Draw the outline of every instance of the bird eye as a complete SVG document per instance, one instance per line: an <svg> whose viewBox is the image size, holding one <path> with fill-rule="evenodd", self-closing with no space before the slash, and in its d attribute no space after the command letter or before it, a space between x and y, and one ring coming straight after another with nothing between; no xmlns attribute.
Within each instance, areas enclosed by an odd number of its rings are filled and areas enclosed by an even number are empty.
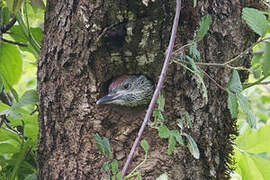
<svg viewBox="0 0 270 180"><path fill-rule="evenodd" d="M124 89L127 89L125 90L130 89L131 85L132 84L128 83L124 85Z"/></svg>

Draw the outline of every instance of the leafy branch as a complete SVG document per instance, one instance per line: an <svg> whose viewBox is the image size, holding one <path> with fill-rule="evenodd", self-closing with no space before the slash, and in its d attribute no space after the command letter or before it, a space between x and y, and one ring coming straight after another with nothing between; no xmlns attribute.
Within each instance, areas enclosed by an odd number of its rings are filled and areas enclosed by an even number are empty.
<svg viewBox="0 0 270 180"><path fill-rule="evenodd" d="M153 114L155 121L159 121L159 127L156 127L156 122L153 123L158 130L159 137L164 139L168 139L168 155L171 155L176 148L176 143L177 143L182 146L185 146L183 139L184 136L187 140L187 146L190 152L193 156L194 158L199 159L200 155L200 153L198 147L196 143L192 137L186 133L184 131L185 128L191 128L191 124L190 117L188 113L189 112L185 112L185 123L181 119L177 119L177 125L180 130L176 130L176 129L171 130L165 125L163 115L162 117L162 113L164 110L164 106L165 102L164 97L160 95L157 102L158 102L158 109L155 110Z"/></svg>
<svg viewBox="0 0 270 180"><path fill-rule="evenodd" d="M203 17L200 24L200 28L192 42L182 46L177 50L173 54L174 56L171 61L182 66L186 69L192 73L197 76L198 87L202 83L204 94L203 92L204 97L207 97L207 89L205 88L202 73L208 77L212 81L221 89L228 92L228 107L230 110L232 117L237 117L238 107L238 102L246 115L247 113L247 121L251 128L256 128L256 119L252 112L248 106L248 99L240 93L245 89L258 84L261 84L263 80L270 76L270 42L268 42L270 37L261 38L256 42L235 57L223 63L208 63L198 62L194 61L200 59L200 55L197 49L197 42L203 39L204 36L208 30L211 22L211 18ZM253 83L247 84L242 86L239 75L237 70L243 70L247 71L252 72L252 70L244 67L235 67L228 65L242 58L251 51L258 44L264 42L264 56L263 61L261 65L263 70L263 77ZM267 21L263 13L255 9L249 8L244 8L242 13L242 17L251 28L255 32L261 36L261 37L265 35L267 31ZM207 73L197 66L213 66L226 68L233 69L233 75L231 78L227 88L222 87L219 83ZM184 56L187 60L183 60L184 49L189 47L189 54ZM176 57L180 55L180 59Z"/></svg>

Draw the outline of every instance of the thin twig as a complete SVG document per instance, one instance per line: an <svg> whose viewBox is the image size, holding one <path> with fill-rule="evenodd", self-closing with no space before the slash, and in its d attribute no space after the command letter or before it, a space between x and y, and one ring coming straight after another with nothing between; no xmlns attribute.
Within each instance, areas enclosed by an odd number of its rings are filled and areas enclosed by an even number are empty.
<svg viewBox="0 0 270 180"><path fill-rule="evenodd" d="M233 58L228 61L223 64L225 65L231 63L238 59L242 57L250 51L251 51L254 46L266 40L270 39L270 37L265 37L267 38L263 38L258 41L254 43L244 51L234 58Z"/></svg>
<svg viewBox="0 0 270 180"><path fill-rule="evenodd" d="M221 86L221 85L216 82L217 81L213 79L213 78L200 68L199 67L197 68L201 71L211 80L220 88L225 91L228 91L226 89ZM176 63L184 67L192 73L196 75L198 75L196 72L189 68L185 65L181 63L183 61L173 61ZM189 63L187 62L187 64L191 64Z"/></svg>
<svg viewBox="0 0 270 180"><path fill-rule="evenodd" d="M7 128L8 129L12 131L20 136L21 136L21 133L16 130L11 126L10 126L6 120L4 120L4 122Z"/></svg>
<svg viewBox="0 0 270 180"><path fill-rule="evenodd" d="M196 65L209 66L228 67L226 68L241 70L245 70L251 72L251 70L247 68L243 67L235 67L228 65L231 63L237 60L242 57L250 51L251 51L254 46L266 40L269 40L270 38L270 37L265 37L267 38L263 38L253 44L244 51L235 57L231 59L224 63L211 63L195 62ZM193 43L189 43L185 45L184 45L177 50L173 52L173 55L175 56L182 52L183 51L185 47L190 46L194 43L192 42ZM185 64L190 64L190 62L182 60L179 60L177 57L172 57L173 61L173 62L180 61ZM259 52L254 52L254 54L257 53Z"/></svg>
<svg viewBox="0 0 270 180"><path fill-rule="evenodd" d="M136 148L140 140L144 129L153 111L154 107L155 104L163 83L165 76L170 60L175 41L176 35L179 19L181 8L181 0L176 0L176 12L175 14L173 26L170 39L169 46L168 45L166 56L161 73L158 83L153 96L146 113L144 120L138 133L138 135L135 141L129 154L125 164L122 170L122 179L126 174L128 167L129 164L132 158Z"/></svg>
<svg viewBox="0 0 270 180"><path fill-rule="evenodd" d="M1 27L1 32L4 33L8 31L16 22L16 17L13 17L9 23Z"/></svg>
<svg viewBox="0 0 270 180"><path fill-rule="evenodd" d="M173 52L172 54L175 55L181 53L185 47L191 46L194 42L192 42L187 44L186 44L182 46L178 49Z"/></svg>
<svg viewBox="0 0 270 180"><path fill-rule="evenodd" d="M197 62L193 62L197 65L208 66L218 66L225 67L225 65L224 64L214 63L209 63ZM187 61L176 59L178 58L172 58L173 60L171 61L175 62L179 62L178 61L185 64L190 64L192 63Z"/></svg>
<svg viewBox="0 0 270 180"><path fill-rule="evenodd" d="M4 118L2 117L5 115L1 115L0 118L0 129L1 127L4 122Z"/></svg>
<svg viewBox="0 0 270 180"><path fill-rule="evenodd" d="M213 84L215 84L221 89L227 92L227 90L218 83L216 83L218 82L214 79L207 73L200 68L199 67L200 71L201 71L211 80L215 83Z"/></svg>
<svg viewBox="0 0 270 180"><path fill-rule="evenodd" d="M194 62L194 64L201 66L210 66L208 67L214 66L218 67L227 68L239 70L243 70L247 71L252 72L249 68L241 67L242 66L238 67L234 67L227 64L225 65L226 64L212 63L208 63L198 62ZM191 62L186 61L175 58L172 58L172 62L177 63L181 62L183 64L191 64Z"/></svg>
<svg viewBox="0 0 270 180"><path fill-rule="evenodd" d="M23 47L28 47L28 45L26 44L14 41L6 40L8 39L1 38L2 41L5 42L16 45Z"/></svg>
<svg viewBox="0 0 270 180"><path fill-rule="evenodd" d="M38 112L38 106L39 105L35 104L36 108L29 114L32 115L36 112Z"/></svg>

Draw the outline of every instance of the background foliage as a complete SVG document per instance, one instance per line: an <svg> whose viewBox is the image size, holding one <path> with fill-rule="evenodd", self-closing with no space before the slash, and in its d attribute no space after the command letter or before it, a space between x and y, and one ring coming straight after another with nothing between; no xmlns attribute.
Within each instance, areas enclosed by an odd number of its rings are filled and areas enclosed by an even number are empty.
<svg viewBox="0 0 270 180"><path fill-rule="evenodd" d="M42 26L44 13L44 9L35 6L35 1L16 1L11 0L7 1L0 1L0 21L1 33L0 56L0 88L1 92L0 99L0 127L0 179L6 180L8 179L13 180L17 179L22 180L31 180L36 179L36 150L38 130L38 125L37 114L35 111L38 100L36 89L37 79L36 81L37 61L40 51L41 42L43 34ZM15 18L17 19L17 22L9 28L5 29Z"/></svg>
<svg viewBox="0 0 270 180"><path fill-rule="evenodd" d="M37 110L38 100L36 89L37 79L36 81L37 59L40 53L40 49L43 33L43 29L44 4L42 0L21 0L17 1L13 0L3 1L0 1L0 27L1 32L0 49L0 157L0 179L7 179L32 180L37 178L36 161L36 150L38 130ZM235 141L234 155L235 163L231 165L235 168L232 178L253 179L270 179L270 87L268 82L270 73L270 42L268 37L270 33L269 18L267 19L265 15L269 16L269 12L265 12L250 8L243 9L242 17L252 30L259 35L259 41L253 46L253 57L251 63L251 68L247 69L240 67L232 67L224 64L225 67L233 69L231 79L226 90L228 93L228 108L230 109L232 117L236 117L238 120L239 135ZM165 100L161 95L158 102L159 107L153 114L156 123L161 124L157 127L160 138L168 138L168 152L170 155L175 148L181 148L184 143L182 137L187 138L187 146L194 157L198 159L200 155L196 144L190 135L184 134L176 130L169 130L163 122L163 115ZM207 99L207 91L204 85L203 78L205 78L193 59L199 56L196 47L196 42L202 40L208 29L212 19L208 16L205 16L200 23L200 28L196 36L190 49L192 55L185 56L189 61L191 66L185 65L185 67L198 75L198 83L203 90L205 99ZM100 137L96 134L96 141L101 153L107 156L109 160L107 166L108 176L111 170L112 178L119 178L118 167L117 161L111 159L109 144L108 139ZM247 82L241 82L238 74L238 70L248 70L251 76ZM145 152L145 160L146 162L149 147L145 139L141 144ZM140 179L140 172L136 170L130 176L136 176ZM168 177L165 172L157 179L167 179ZM179 120L178 125L181 129L185 123ZM188 122L189 116L187 113L184 119ZM16 18L17 20L15 24L10 23ZM230 61L237 61L239 58L235 58ZM263 2L266 6L270 6L267 2ZM6 27L11 24L10 28Z"/></svg>

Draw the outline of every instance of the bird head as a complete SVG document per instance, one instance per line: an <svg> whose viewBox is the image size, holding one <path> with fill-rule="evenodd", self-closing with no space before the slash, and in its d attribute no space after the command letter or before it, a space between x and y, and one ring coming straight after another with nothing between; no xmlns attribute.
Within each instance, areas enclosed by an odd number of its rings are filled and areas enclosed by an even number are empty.
<svg viewBox="0 0 270 180"><path fill-rule="evenodd" d="M111 84L109 85L108 94L100 99L95 103L100 104L116 104L126 106L134 107L140 105L147 104L151 100L154 89L153 83L143 75L123 75L113 80Z"/></svg>

